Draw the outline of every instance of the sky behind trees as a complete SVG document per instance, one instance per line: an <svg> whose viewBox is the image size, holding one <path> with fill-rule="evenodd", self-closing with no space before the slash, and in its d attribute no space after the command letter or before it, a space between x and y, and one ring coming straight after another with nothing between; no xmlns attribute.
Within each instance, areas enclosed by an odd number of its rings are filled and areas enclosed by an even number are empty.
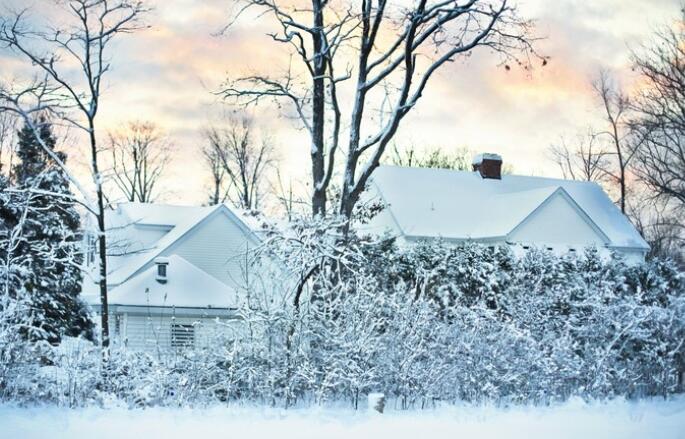
<svg viewBox="0 0 685 439"><path fill-rule="evenodd" d="M468 58L449 65L435 77L415 111L407 117L396 138L398 144L429 148L441 147L452 151L466 146L476 152L499 152L516 174L559 175L558 169L549 161L547 148L562 135L572 136L597 118L598 103L593 96L590 82L601 68L608 68L628 92L636 81L630 65L630 50L649 40L653 29L676 19L681 6L679 0L598 0L590 2L574 0L519 0L521 16L537 20L537 33L546 38L537 44L538 51L550 57L547 67L538 66L531 72L504 68L495 57L480 49ZM177 148L166 177L167 201L193 203L205 202L209 175L203 166L200 151L204 141L203 130L227 111L213 94L227 77L268 69L278 73L287 67L288 60L266 34L270 30L265 20L242 19L221 36L217 35L229 20L237 3L225 0L157 0L150 2L155 9L147 16L148 29L123 38L112 47L113 69L109 77L101 111L101 125L112 129L124 122L134 119L152 120L165 130ZM308 138L292 122L273 111L259 109L252 112L258 128L269 132L275 140L283 171L304 182L309 178L302 164L308 160ZM35 16L42 16L42 0L2 0L2 8L33 7ZM12 59L1 53L0 66L17 76L28 70L19 59Z"/></svg>

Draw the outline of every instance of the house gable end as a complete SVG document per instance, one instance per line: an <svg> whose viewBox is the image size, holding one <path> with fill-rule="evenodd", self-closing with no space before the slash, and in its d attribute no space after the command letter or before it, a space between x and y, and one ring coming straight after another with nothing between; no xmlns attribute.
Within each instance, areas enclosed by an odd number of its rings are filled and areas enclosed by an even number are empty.
<svg viewBox="0 0 685 439"><path fill-rule="evenodd" d="M219 209L181 238L161 252L162 256L178 255L223 283L232 287L240 286L245 273L247 252L256 246L257 242L249 229L245 229L241 222L233 217L228 209Z"/></svg>
<svg viewBox="0 0 685 439"><path fill-rule="evenodd" d="M563 188L558 188L507 235L507 241L542 245L559 244L579 246L587 246L591 245L602 246L610 244L610 240L607 236L592 220Z"/></svg>
<svg viewBox="0 0 685 439"><path fill-rule="evenodd" d="M157 256L169 256L177 254L196 266L229 286L236 286L236 275L242 275L244 264L246 249L251 248L258 244L259 240L256 234L249 229L242 221L225 206L221 205L192 226L172 242L165 246L160 248L148 257L145 262L129 275L124 282L150 267ZM238 260L242 258L242 262L239 268Z"/></svg>

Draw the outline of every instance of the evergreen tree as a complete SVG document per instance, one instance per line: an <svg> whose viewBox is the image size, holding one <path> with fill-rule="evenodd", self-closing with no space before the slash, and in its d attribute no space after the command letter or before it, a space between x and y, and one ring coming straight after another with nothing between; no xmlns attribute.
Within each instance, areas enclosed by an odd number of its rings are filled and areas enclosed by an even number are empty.
<svg viewBox="0 0 685 439"><path fill-rule="evenodd" d="M27 209L25 217L19 224L24 240L21 252L29 258L30 273L24 278L24 288L31 298L31 328L26 335L33 340L45 340L51 343L58 343L62 335L75 336L82 335L89 339L93 338L93 325L90 320L85 306L79 297L82 275L80 268L83 259L81 249L80 218L74 202L67 175L52 159L38 140L29 126L25 125L18 133L17 157L21 160L14 170L16 188L25 190L23 208ZM48 148L54 149L56 144L50 124L44 119L38 119L40 138ZM56 151L62 161L66 161L66 155Z"/></svg>
<svg viewBox="0 0 685 439"><path fill-rule="evenodd" d="M37 140L32 129L27 123L22 128L18 133L18 142L16 152L19 163L15 165L13 171L15 182L17 186L27 186L28 181L46 171L50 165L51 160L48 154L43 147ZM56 143L50 124L45 119L41 118L36 123L39 130L40 137L46 146L54 151Z"/></svg>

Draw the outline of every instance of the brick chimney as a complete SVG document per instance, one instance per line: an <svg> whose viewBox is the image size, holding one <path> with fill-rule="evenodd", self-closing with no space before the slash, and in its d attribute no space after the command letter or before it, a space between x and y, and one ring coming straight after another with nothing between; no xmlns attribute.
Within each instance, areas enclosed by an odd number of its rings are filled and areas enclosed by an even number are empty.
<svg viewBox="0 0 685 439"><path fill-rule="evenodd" d="M488 153L483 153L475 156L472 161L473 171L478 171L482 178L495 179L501 179L502 158L498 154Z"/></svg>

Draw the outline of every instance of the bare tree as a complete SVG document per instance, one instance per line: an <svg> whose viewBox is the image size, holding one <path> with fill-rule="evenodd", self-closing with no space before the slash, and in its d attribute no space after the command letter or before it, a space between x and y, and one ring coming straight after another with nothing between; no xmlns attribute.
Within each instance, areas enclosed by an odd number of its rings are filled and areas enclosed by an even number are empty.
<svg viewBox="0 0 685 439"><path fill-rule="evenodd" d="M206 134L210 149L204 153L214 179L214 199L223 201L227 200L238 207L249 210L258 209L262 200L265 181L265 173L274 162L274 151L270 139L263 137L257 140L253 127L252 121L246 117L230 121L228 128L210 128Z"/></svg>
<svg viewBox="0 0 685 439"><path fill-rule="evenodd" d="M208 141L202 148L202 153L206 167L209 171L211 176L211 187L209 197L209 205L214 205L224 203L228 200L228 191L226 181L227 180L220 152L214 142Z"/></svg>
<svg viewBox="0 0 685 439"><path fill-rule="evenodd" d="M575 147L569 147L566 140L562 138L560 143L550 146L550 157L559 167L564 177L579 180L606 182L616 186L619 194L618 203L622 213L626 214L628 189L629 165L634 156L634 137L629 123L630 101L606 70L601 70L596 80L592 82L592 87L600 103L602 116L599 124L600 128L589 127L587 134L581 134L577 138Z"/></svg>
<svg viewBox="0 0 685 439"><path fill-rule="evenodd" d="M681 211L680 218L685 210L685 9L682 16L675 26L658 31L654 41L633 57L637 71L641 74L644 84L633 105L636 114L632 124L640 140L635 150L637 157L634 169L639 177L655 195Z"/></svg>
<svg viewBox="0 0 685 439"><path fill-rule="evenodd" d="M271 194L275 197L278 206L285 215L289 222L298 215L307 210L310 206L306 199L303 195L305 192L300 184L291 178L285 179L281 173L279 167L275 167L275 177L270 180Z"/></svg>
<svg viewBox="0 0 685 439"><path fill-rule="evenodd" d="M112 179L119 190L128 201L148 203L154 201L159 194L157 189L159 180L171 159L172 147L154 123L143 121L131 121L117 131L109 134L109 143L108 147L111 154L112 166Z"/></svg>
<svg viewBox="0 0 685 439"><path fill-rule="evenodd" d="M604 172L611 181L619 187L619 205L622 213L626 214L626 209L628 168L636 150L632 144L632 135L629 124L630 101L606 70L601 70L597 80L593 83L593 87L601 102L604 115L605 128L595 134L607 139L612 151L611 155L613 158L612 163L602 163Z"/></svg>
<svg viewBox="0 0 685 439"><path fill-rule="evenodd" d="M107 358L110 341L109 332L107 289L107 262L105 224L105 203L97 137L97 115L101 103L102 79L111 68L108 50L111 42L120 35L130 33L141 28L140 16L147 10L141 1L119 0L70 0L63 2L56 2L58 7L62 7L68 18L62 26L52 23L43 30L33 26L34 20L27 20L27 9L0 19L0 44L26 59L46 79L15 93L6 90L0 95L5 107L20 114L39 136L31 115L37 111L51 111L82 131L87 136L92 176L95 187L95 203L88 203L89 211L96 217L99 253L99 285L100 289L103 359ZM29 108L23 105L25 96L39 96ZM69 177L86 198L87 193L74 177ZM58 157L52 157L60 167L67 170Z"/></svg>
<svg viewBox="0 0 685 439"><path fill-rule="evenodd" d="M472 159L475 154L469 149L465 147L459 148L454 151L448 151L444 148L436 147L421 151L419 151L413 144L405 148L400 148L395 144L391 150L392 154L387 158L386 162L394 166L445 169L463 171L473 171ZM513 171L513 166L509 164L505 164L502 168L502 174L511 174Z"/></svg>
<svg viewBox="0 0 685 439"><path fill-rule="evenodd" d="M312 184L312 211L315 215L327 213L327 190L334 174L335 156L346 133L347 139L341 149L345 155L338 212L349 218L358 199L406 115L415 107L434 74L447 64L479 47L486 48L500 55L503 63L512 61L528 68L530 55L537 56L532 48L532 22L520 18L507 0L419 0L412 5L384 0L364 0L358 3L312 0L311 7L303 8L291 2L275 0L244 0L240 13L253 8L274 20L275 28L270 38L289 47L296 64L291 63L285 74L279 77L257 74L230 80L223 86L222 94L234 103L248 105L271 99L287 104L309 135ZM351 95L340 96L340 85L350 81Z"/></svg>
<svg viewBox="0 0 685 439"><path fill-rule="evenodd" d="M392 149L392 154L389 158L389 163L398 166L412 167L435 168L448 169L466 171L471 171L471 159L472 153L466 148L460 148L453 152L447 152L441 148L434 148L423 151L418 151L414 145L404 148L400 148L395 144Z"/></svg>
<svg viewBox="0 0 685 439"><path fill-rule="evenodd" d="M608 154L599 143L596 133L590 132L586 135L578 135L575 147L569 147L567 140L562 137L559 143L550 146L550 151L551 159L557 164L565 179L600 182L605 178L605 170L608 165Z"/></svg>
<svg viewBox="0 0 685 439"><path fill-rule="evenodd" d="M639 197L637 202L628 202L628 209L629 215L634 225L650 246L648 257L670 258L679 263L681 267L685 267L685 224L679 219L678 212L669 205L669 200L651 197L645 194Z"/></svg>
<svg viewBox="0 0 685 439"><path fill-rule="evenodd" d="M8 172L8 179L11 180L11 174L14 145L14 140L16 128L16 116L9 111L5 110L6 111L0 111L0 173L2 173L4 165L7 166Z"/></svg>

